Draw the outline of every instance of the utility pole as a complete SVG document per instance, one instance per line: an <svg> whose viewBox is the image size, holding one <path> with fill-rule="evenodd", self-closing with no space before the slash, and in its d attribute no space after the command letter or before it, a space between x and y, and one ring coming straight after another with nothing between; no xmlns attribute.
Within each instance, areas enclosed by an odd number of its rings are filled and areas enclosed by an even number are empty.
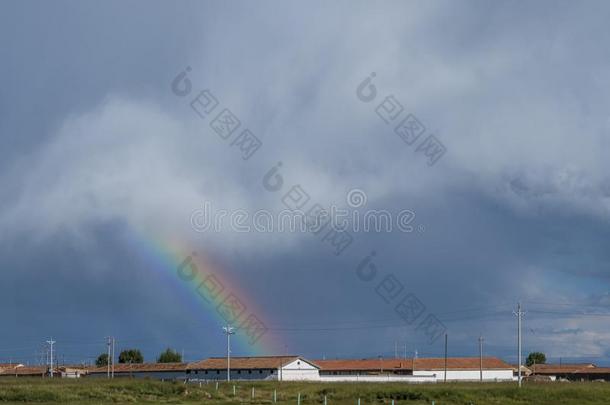
<svg viewBox="0 0 610 405"><path fill-rule="evenodd" d="M111 337L107 337L107 377L109 380L110 376L110 371L111 353Z"/></svg>
<svg viewBox="0 0 610 405"><path fill-rule="evenodd" d="M279 376L279 380L280 382L283 381L283 363L284 359L282 356L280 363ZM284 348L284 355L286 358L287 354L287 346L285 343Z"/></svg>
<svg viewBox="0 0 610 405"><path fill-rule="evenodd" d="M50 377L53 378L53 344L57 343L55 342L57 341L52 340L52 337L51 339L46 341L50 346Z"/></svg>
<svg viewBox="0 0 610 405"><path fill-rule="evenodd" d="M407 344L405 341L404 348L404 358L406 361L407 357Z"/></svg>
<svg viewBox="0 0 610 405"><path fill-rule="evenodd" d="M524 314L522 310L520 301L517 306L517 311L513 313L517 316L518 320L518 386L521 387L522 385L522 375L521 371L522 363L522 351L521 330L522 318Z"/></svg>
<svg viewBox="0 0 610 405"><path fill-rule="evenodd" d="M414 352L414 356L412 360L412 365L413 375L415 375L416 359L417 361L418 356L418 352L416 349Z"/></svg>
<svg viewBox="0 0 610 405"><path fill-rule="evenodd" d="M115 364L115 339L116 338L112 337L112 353L111 360L112 364L111 371L111 378L114 378Z"/></svg>
<svg viewBox="0 0 610 405"><path fill-rule="evenodd" d="M483 338L481 334L478 340L479 340L480 361L480 380L482 383L483 379Z"/></svg>
<svg viewBox="0 0 610 405"><path fill-rule="evenodd" d="M395 341L395 359L398 359L398 350L397 341Z"/></svg>
<svg viewBox="0 0 610 405"><path fill-rule="evenodd" d="M235 334L235 332L234 328L229 325L225 326L227 327L223 327L223 331L227 336L227 381L230 381L230 336L234 334Z"/></svg>
<svg viewBox="0 0 610 405"><path fill-rule="evenodd" d="M444 362L444 380L445 384L447 380L447 370L448 342L448 335L449 334L445 333L445 343Z"/></svg>

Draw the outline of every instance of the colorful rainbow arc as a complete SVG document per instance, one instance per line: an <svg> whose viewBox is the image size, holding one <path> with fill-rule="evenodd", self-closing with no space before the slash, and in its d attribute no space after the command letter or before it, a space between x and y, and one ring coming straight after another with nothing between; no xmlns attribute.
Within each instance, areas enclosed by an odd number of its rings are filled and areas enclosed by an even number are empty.
<svg viewBox="0 0 610 405"><path fill-rule="evenodd" d="M234 280L229 277L224 271L207 259L205 252L189 249L188 244L164 241L156 241L150 237L144 238L135 234L129 240L130 244L154 271L162 273L167 282L173 287L191 309L196 312L195 316L205 318L206 323L214 323L220 334L222 326L226 326L227 322L219 309L228 296L236 298L246 309L238 322L242 322L249 315L253 315L266 326L268 319L260 309L251 295ZM238 328L231 345L238 352L251 355L264 355L275 354L285 345L275 340L271 330L261 334L259 339L253 342L251 337ZM211 275L223 288L219 294L213 295L207 295L207 300L200 295L201 290L200 286L206 276ZM191 274L191 270L196 270L195 277L186 277L185 274ZM179 272L186 266L190 267L188 271Z"/></svg>

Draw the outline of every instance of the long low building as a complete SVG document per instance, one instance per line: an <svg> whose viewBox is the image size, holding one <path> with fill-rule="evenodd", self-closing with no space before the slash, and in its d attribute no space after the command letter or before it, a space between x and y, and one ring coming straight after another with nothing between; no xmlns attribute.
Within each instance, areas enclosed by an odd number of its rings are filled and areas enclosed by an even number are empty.
<svg viewBox="0 0 610 405"><path fill-rule="evenodd" d="M410 382L415 383L445 381L445 358L392 359L378 359L308 360L300 356L264 356L262 357L236 357L230 359L230 379L235 380L273 380L296 381L347 382ZM514 379L512 366L495 357L483 357L482 368L480 358L447 358L447 381L478 381L482 377L484 381L510 381ZM187 378L193 380L227 380L227 358L212 358L189 364L187 368Z"/></svg>
<svg viewBox="0 0 610 405"><path fill-rule="evenodd" d="M320 367L320 381L393 381L416 382L433 382L445 380L445 358L415 358L413 359L373 359L351 360L317 360L313 362ZM448 358L446 366L448 381L477 381L481 379L481 374L484 381L510 381L514 379L512 366L495 357L484 357L482 363L482 371L480 358Z"/></svg>
<svg viewBox="0 0 610 405"><path fill-rule="evenodd" d="M552 381L559 380L582 381L590 381L599 380L610 381L610 368L606 367L598 367L592 363L587 363L567 364L541 364L533 365L528 368L532 371L532 376L545 377Z"/></svg>
<svg viewBox="0 0 610 405"><path fill-rule="evenodd" d="M187 378L187 371L188 363L150 363L128 364L123 364L119 363L114 365L114 370L113 372L115 377L148 378L163 380L182 380ZM100 377L107 378L109 371L107 365L102 367L90 368L86 369L84 375L88 377Z"/></svg>
<svg viewBox="0 0 610 405"><path fill-rule="evenodd" d="M2 364L0 367L0 377L44 377L48 372L48 368L44 366L26 366L22 364Z"/></svg>
<svg viewBox="0 0 610 405"><path fill-rule="evenodd" d="M495 357L483 357L482 368L479 357L459 358L448 358L445 365L445 358L383 359L362 359L308 360L300 356L286 356L231 357L230 362L230 380L316 381L325 382L394 382L417 383L445 381L445 368L447 381L479 381L481 377L485 381L509 381L514 379L512 366ZM191 363L164 363L118 364L114 365L114 377L147 378L167 380L214 381L225 381L227 377L227 357L215 357ZM63 366L54 369L54 375L67 378L108 378L108 367L91 367ZM44 376L49 374L46 367L29 367L21 365L4 365L0 370L0 376Z"/></svg>

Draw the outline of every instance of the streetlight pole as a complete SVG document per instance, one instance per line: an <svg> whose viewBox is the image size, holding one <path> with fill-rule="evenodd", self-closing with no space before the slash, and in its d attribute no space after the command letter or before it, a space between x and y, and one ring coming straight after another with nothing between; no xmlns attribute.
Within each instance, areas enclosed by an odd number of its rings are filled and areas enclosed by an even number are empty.
<svg viewBox="0 0 610 405"><path fill-rule="evenodd" d="M57 343L51 338L51 340L47 340L46 342L50 345L50 378L53 378L53 344Z"/></svg>
<svg viewBox="0 0 610 405"><path fill-rule="evenodd" d="M227 336L227 381L230 381L230 336L236 333L234 329L234 328L229 325L225 326L227 327L223 327L223 331Z"/></svg>

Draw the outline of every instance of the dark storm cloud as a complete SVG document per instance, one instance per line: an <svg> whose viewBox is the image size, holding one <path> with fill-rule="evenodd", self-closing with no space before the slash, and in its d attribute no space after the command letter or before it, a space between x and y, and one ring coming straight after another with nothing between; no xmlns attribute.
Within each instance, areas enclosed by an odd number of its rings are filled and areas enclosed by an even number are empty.
<svg viewBox="0 0 610 405"><path fill-rule="evenodd" d="M4 3L0 27L3 57L0 131L6 146L0 151L2 277L1 294L14 304L1 312L8 321L33 320L9 336L8 343L15 345L23 334L39 337L77 335L91 341L111 333L152 339L138 342L151 354L166 342L192 347L194 355L220 351L216 324L210 324L203 335L180 297L158 278L146 276L151 269L122 244L133 229L162 240L176 236L219 258L271 315L271 323L293 351L310 355L371 354L391 352L395 340L408 341L408 350L439 354L438 342L429 347L414 326L387 328L401 322L394 310L354 274L357 265L374 249L376 266L385 274L393 274L446 324L456 351L469 355L480 330L498 354L510 356L514 339L511 309L515 301L588 302L607 293L608 257L603 243L608 233L608 165L603 151L608 147L608 56L604 46L610 34L599 4L548 3L426 2L305 4L291 3L109 3L94 5L69 2L48 4ZM355 187L367 192L369 209L413 209L424 232L354 234L354 244L337 258L310 234L196 233L188 219L207 200L220 209L281 210L283 192L296 183L319 203L344 206L347 192ZM208 89L264 143L258 154L244 162L188 104L203 89ZM391 94L448 148L446 154L432 167L377 116L374 107ZM553 330L584 330L582 346L573 348L574 355L600 353L607 333L590 318L570 316L539 319L528 341L549 351L565 350ZM275 194L262 187L262 176L281 160L286 189ZM174 96L170 81L188 66L193 90L185 99ZM356 87L373 71L378 98L368 105L356 97ZM315 331L340 322L384 327ZM284 325L312 325L311 330L287 331ZM41 303L47 302L51 317L41 317ZM89 316L99 320L83 334Z"/></svg>

